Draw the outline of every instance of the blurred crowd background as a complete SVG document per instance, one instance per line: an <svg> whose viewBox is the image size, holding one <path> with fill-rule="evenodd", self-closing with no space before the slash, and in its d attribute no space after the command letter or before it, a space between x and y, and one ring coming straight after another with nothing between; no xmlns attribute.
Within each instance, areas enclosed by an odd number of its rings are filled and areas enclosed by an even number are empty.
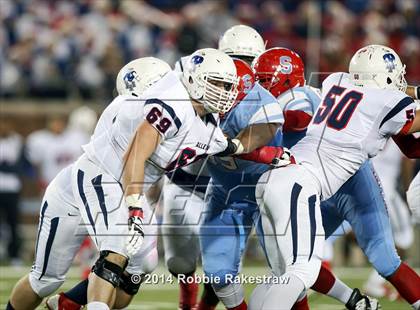
<svg viewBox="0 0 420 310"><path fill-rule="evenodd" d="M188 1L152 0L148 1L130 0L76 0L72 1L46 0L0 0L0 19L2 25L0 29L1 96L6 97L79 98L103 101L112 97L115 76L124 63L141 56L154 55L172 64L181 56L188 54L202 47L215 47L221 34L232 25L240 23L251 25L259 31L267 42L267 47L280 46L291 48L299 53L306 61L309 72L326 72L346 70L349 58L360 46L373 42L391 46L398 52L407 66L407 80L413 84L420 82L420 48L419 33L420 27L419 0L358 0L324 1L216 0ZM311 82L317 86L318 79Z"/></svg>
<svg viewBox="0 0 420 310"><path fill-rule="evenodd" d="M389 45L397 51L406 65L408 84L418 85L420 81L420 2L416 0L369 0L315 1L207 0L195 1L149 0L0 0L0 214L0 261L16 264L31 260L41 197L46 186L59 170L76 159L81 151L80 145L87 141L97 114L109 103L114 93L116 75L123 65L134 58L153 55L173 64L181 57L203 47L216 47L220 36L231 26L240 23L250 25L259 31L267 42L267 48L275 46L288 47L298 52L305 61L307 80L312 86L318 86L323 78L316 72L346 71L350 57L363 45L374 43ZM402 164L401 193L405 191L414 172L414 162L403 159ZM249 255L257 257L258 244L250 244ZM415 246L414 258L420 261L420 248ZM64 146L64 152L55 151L53 146ZM81 106L72 116L68 119L71 111ZM347 242L344 253L350 253L349 246Z"/></svg>

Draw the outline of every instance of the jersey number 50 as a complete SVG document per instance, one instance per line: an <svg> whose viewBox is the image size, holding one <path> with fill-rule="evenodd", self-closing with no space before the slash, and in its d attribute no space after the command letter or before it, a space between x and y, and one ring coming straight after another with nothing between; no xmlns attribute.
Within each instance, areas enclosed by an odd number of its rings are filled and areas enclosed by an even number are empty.
<svg viewBox="0 0 420 310"><path fill-rule="evenodd" d="M318 124L322 123L327 118L327 126L336 130L340 130L344 129L347 125L353 114L357 106L360 102L363 97L363 94L356 91L352 90L346 93L336 105L335 105L337 97L341 97L344 92L347 89L342 87L334 85L330 90L325 97L314 118L313 124Z"/></svg>

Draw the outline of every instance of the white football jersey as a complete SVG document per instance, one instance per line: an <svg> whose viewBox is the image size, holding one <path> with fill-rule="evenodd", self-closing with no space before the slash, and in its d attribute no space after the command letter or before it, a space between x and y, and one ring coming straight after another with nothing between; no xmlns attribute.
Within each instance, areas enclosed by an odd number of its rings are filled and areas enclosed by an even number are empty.
<svg viewBox="0 0 420 310"><path fill-rule="evenodd" d="M186 90L179 79L177 73L170 72L144 93L141 98L119 96L114 100L122 102L110 105L120 105L117 115L110 126L105 129L96 130L89 144L83 147L89 159L113 176L116 180L120 180L123 169L123 157L139 125L146 120L156 128L161 135L161 142L147 162L145 169L145 183L150 185L157 181L163 173L187 165L204 156L218 153L226 149L227 141L219 127L217 117L211 114L207 115L203 120L195 113Z"/></svg>
<svg viewBox="0 0 420 310"><path fill-rule="evenodd" d="M298 162L307 167L318 178L322 191L322 199L328 199L357 171L364 161L376 155L384 146L388 138L407 129L405 125L415 118L415 105L413 100L402 92L395 90L390 90L358 87L352 84L347 73L334 73L325 79L322 86L322 101L315 114L308 128L306 136L291 149Z"/></svg>
<svg viewBox="0 0 420 310"><path fill-rule="evenodd" d="M83 153L81 146L89 141L89 135L79 130L73 129L67 129L63 132L59 134L55 134L48 130L44 129L31 133L27 139L27 152L29 160L40 168L40 177L45 184L48 184L59 172L77 159Z"/></svg>
<svg viewBox="0 0 420 310"><path fill-rule="evenodd" d="M115 121L121 106L127 99L131 98L133 97L125 96L117 96L104 110L101 114L97 122L92 138L100 135L105 132L110 133L110 129L112 125Z"/></svg>

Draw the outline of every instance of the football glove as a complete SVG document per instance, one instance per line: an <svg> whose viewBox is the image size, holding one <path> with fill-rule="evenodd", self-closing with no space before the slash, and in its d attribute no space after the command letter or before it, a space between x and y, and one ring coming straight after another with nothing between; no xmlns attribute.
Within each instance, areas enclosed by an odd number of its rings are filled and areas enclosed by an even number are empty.
<svg viewBox="0 0 420 310"><path fill-rule="evenodd" d="M141 196L134 194L125 198L127 207L128 205L129 213L128 223L129 229L128 234L126 242L126 248L128 256L132 256L136 254L142 246L144 238L144 234L143 219L144 219L142 206L145 202L144 201L145 198L143 194Z"/></svg>
<svg viewBox="0 0 420 310"><path fill-rule="evenodd" d="M290 164L294 164L295 162L295 160L292 154L289 149L288 149L284 147L282 149L283 151L278 153L277 156L272 159L271 166L275 168L283 167L288 165Z"/></svg>
<svg viewBox="0 0 420 310"><path fill-rule="evenodd" d="M291 153L287 148L272 146L264 146L259 148L258 148L253 151L249 153L237 156L238 158L246 160L252 161L269 165L275 168L286 166L289 164L295 163L295 160Z"/></svg>

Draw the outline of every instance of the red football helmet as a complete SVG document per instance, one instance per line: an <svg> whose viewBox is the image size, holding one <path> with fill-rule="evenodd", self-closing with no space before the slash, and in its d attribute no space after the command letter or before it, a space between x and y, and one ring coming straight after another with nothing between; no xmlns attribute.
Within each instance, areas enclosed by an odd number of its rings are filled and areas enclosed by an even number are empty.
<svg viewBox="0 0 420 310"><path fill-rule="evenodd" d="M304 65L302 60L298 54L289 49L276 47L267 50L260 55L254 60L253 69L256 80L266 89L271 92L273 96L277 97L282 93L296 86L302 86L305 84L304 71Z"/></svg>
<svg viewBox="0 0 420 310"><path fill-rule="evenodd" d="M237 72L237 76L239 77L238 93L236 101L236 103L239 103L248 93L253 87L255 83L255 77L252 68L244 61L240 59L234 58L234 63L236 67Z"/></svg>
<svg viewBox="0 0 420 310"><path fill-rule="evenodd" d="M248 93L253 87L255 83L255 77L252 68L244 61L240 59L234 58L233 60L236 67L237 73L238 78L239 76L238 93L235 103L232 107L231 109L233 109Z"/></svg>

